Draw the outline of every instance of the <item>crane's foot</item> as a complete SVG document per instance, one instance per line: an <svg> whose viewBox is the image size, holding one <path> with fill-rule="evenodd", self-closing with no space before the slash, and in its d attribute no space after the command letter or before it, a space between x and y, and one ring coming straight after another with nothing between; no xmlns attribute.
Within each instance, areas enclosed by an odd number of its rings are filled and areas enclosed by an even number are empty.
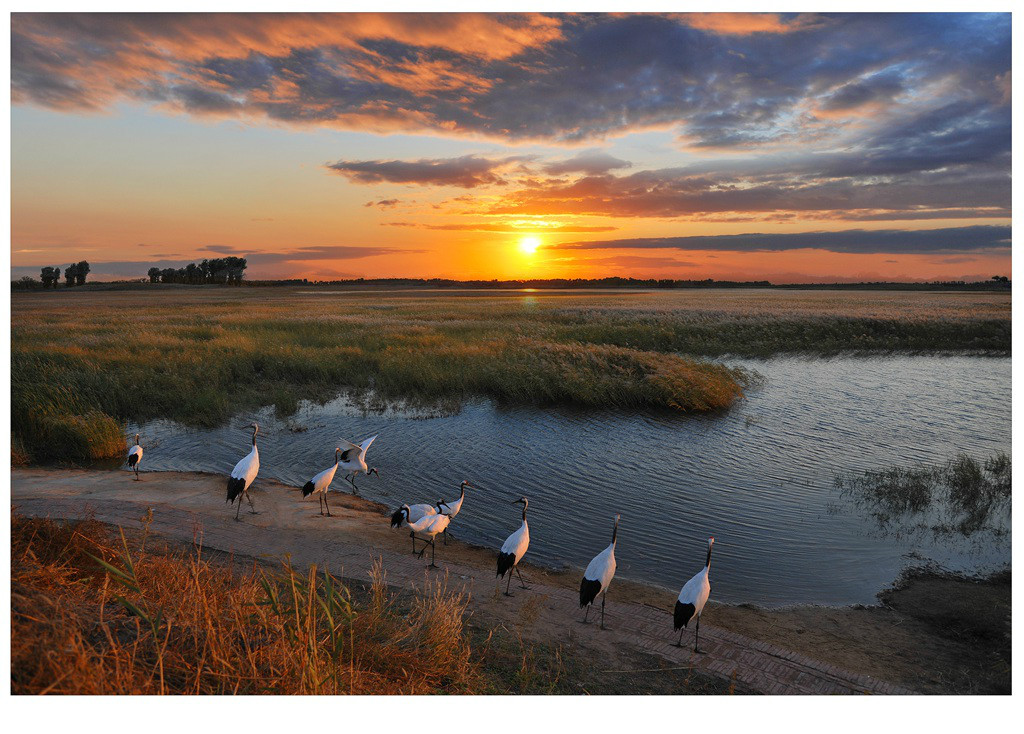
<svg viewBox="0 0 1024 734"><path fill-rule="evenodd" d="M258 511L250 510L248 514L255 515L261 514Z"/></svg>
<svg viewBox="0 0 1024 734"><path fill-rule="evenodd" d="M427 568L441 568L438 565L432 562L433 563L428 564Z"/></svg>
<svg viewBox="0 0 1024 734"><path fill-rule="evenodd" d="M696 647L695 646L694 651L695 653L700 654L705 654L705 651L702 650Z"/></svg>
<svg viewBox="0 0 1024 734"><path fill-rule="evenodd" d="M513 593L506 592L502 592L504 596L511 597L515 596L514 595Z"/></svg>
<svg viewBox="0 0 1024 734"><path fill-rule="evenodd" d="M333 517L332 513L328 512L326 514L327 517Z"/></svg>
<svg viewBox="0 0 1024 734"><path fill-rule="evenodd" d="M679 642L675 643L672 643L672 646L674 646L678 648L682 648L684 646L680 643Z"/></svg>

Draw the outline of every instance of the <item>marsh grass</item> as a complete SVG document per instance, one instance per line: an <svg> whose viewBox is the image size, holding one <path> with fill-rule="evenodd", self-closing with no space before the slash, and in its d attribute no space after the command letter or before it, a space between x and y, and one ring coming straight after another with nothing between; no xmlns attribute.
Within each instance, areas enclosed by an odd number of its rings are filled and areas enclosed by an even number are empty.
<svg viewBox="0 0 1024 734"><path fill-rule="evenodd" d="M876 471L836 476L834 485L859 506L867 508L882 529L900 531L916 524L919 528L925 524L936 534L956 533L966 537L983 530L1002 532L1001 517L1008 512L1011 501L1011 457L1001 452L982 462L962 453L942 466L929 466L913 468L892 467Z"/></svg>
<svg viewBox="0 0 1024 734"><path fill-rule="evenodd" d="M164 418L203 428L219 425L236 412L272 404L282 418L295 412L301 400L327 401L348 389L370 391L380 399L451 404L481 396L505 405L551 405L633 410L706 411L727 408L742 395L751 375L707 360L709 356L911 351L970 351L1005 355L1009 350L1009 297L990 294L664 293L596 294L425 294L239 289L228 294L186 289L175 291L19 294L12 295L12 430L24 456L36 461L81 460L121 455L126 447L113 428L121 422Z"/></svg>
<svg viewBox="0 0 1024 734"><path fill-rule="evenodd" d="M286 562L272 570L254 567L238 572L206 559L200 546L177 552L156 552L145 546L145 537L128 539L91 520L74 525L14 516L12 524L12 693L114 694L221 693L335 694L470 692L480 685L480 673L462 629L467 598L433 582L407 600L390 591L379 564L367 590L358 596L324 570L300 571Z"/></svg>

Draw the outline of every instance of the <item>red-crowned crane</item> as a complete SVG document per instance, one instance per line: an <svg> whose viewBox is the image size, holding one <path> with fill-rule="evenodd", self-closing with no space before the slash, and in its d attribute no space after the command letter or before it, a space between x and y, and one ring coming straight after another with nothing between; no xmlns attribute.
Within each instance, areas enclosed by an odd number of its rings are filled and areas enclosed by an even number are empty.
<svg viewBox="0 0 1024 734"><path fill-rule="evenodd" d="M397 512L402 518L399 524L403 524L410 529L410 536L413 540L413 550L415 554L415 541L417 537L426 542L418 555L422 558L428 544L432 549L432 555L431 562L428 567L437 568L435 561L435 545L434 540L437 535L444 531L450 521L450 517L440 511L444 506L443 501L438 501L437 506L439 511L435 514L422 516L418 521L410 522L408 518L409 514L409 506L405 505ZM392 526L397 525L392 517Z"/></svg>
<svg viewBox="0 0 1024 734"><path fill-rule="evenodd" d="M465 497L466 488L478 489L467 480L463 480L460 486L461 494L458 500L444 503L446 507L445 514L450 515L448 516L453 519L460 513ZM448 532L447 527L444 532L445 545L447 545Z"/></svg>
<svg viewBox="0 0 1024 734"><path fill-rule="evenodd" d="M427 516L431 516L439 514L441 506L445 504L442 500L433 505L424 504L404 505L394 512L391 517L391 527L397 527L407 520L409 522L414 523ZM407 516L402 513L407 510Z"/></svg>
<svg viewBox="0 0 1024 734"><path fill-rule="evenodd" d="M328 517L332 517L327 500L327 496L329 488L334 478L339 465L342 450L340 447L335 450L335 464L317 474L303 486L302 490L303 498L315 492L320 500L320 515L324 515L324 506L326 503Z"/></svg>
<svg viewBox="0 0 1024 734"><path fill-rule="evenodd" d="M358 493L358 488L355 483L356 476L361 472L367 475L373 474L379 477L377 469L368 466L365 460L366 452L377 437L376 435L357 445L342 439L341 443L346 447L340 457L340 466L346 471L345 480L351 484L354 490Z"/></svg>
<svg viewBox="0 0 1024 734"><path fill-rule="evenodd" d="M143 457L143 448L139 443L139 436L138 432L135 436L135 444L129 449L127 457L127 464L130 470L134 470L136 481L140 481L138 470L139 465Z"/></svg>
<svg viewBox="0 0 1024 734"><path fill-rule="evenodd" d="M505 594L507 596L513 596L509 591L513 570L518 575L522 588L528 589L518 568L518 564L527 551L530 540L527 518L528 500L525 496L512 502L514 504L519 503L523 504L522 517L522 525L508 537L502 546L497 559L497 577L502 578L507 571L509 577Z"/></svg>
<svg viewBox="0 0 1024 734"><path fill-rule="evenodd" d="M587 607L583 622L587 623L589 609L600 593L602 597L601 620L601 628L605 629L605 602L607 590L615 574L616 564L614 552L620 516L615 515L611 544L593 558L586 568L580 587L580 608Z"/></svg>
<svg viewBox="0 0 1024 734"><path fill-rule="evenodd" d="M233 503L237 498L238 502L235 519L239 520L238 514L241 504L241 495L245 496L250 505L250 514L258 514L255 510L248 490L258 473L260 464L256 440L259 428L257 423L253 422L250 426L253 430L252 439L252 450L236 464L227 482L227 501Z"/></svg>
<svg viewBox="0 0 1024 734"><path fill-rule="evenodd" d="M689 580L681 589L674 611L674 628L680 631L678 640L675 646L682 647L681 643L682 631L691 619L696 618L696 625L694 651L700 652L698 648L700 618L704 607L709 597L711 588L709 574L714 537L709 537L705 567Z"/></svg>

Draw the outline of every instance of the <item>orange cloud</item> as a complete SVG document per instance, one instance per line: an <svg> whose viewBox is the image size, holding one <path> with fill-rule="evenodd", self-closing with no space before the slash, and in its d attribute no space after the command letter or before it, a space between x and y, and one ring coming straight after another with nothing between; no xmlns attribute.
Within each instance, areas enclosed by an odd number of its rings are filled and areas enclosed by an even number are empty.
<svg viewBox="0 0 1024 734"><path fill-rule="evenodd" d="M686 13L674 14L677 18L691 27L726 35L747 35L755 33L788 33L813 27L822 23L819 17L809 14L800 15L790 20L785 20L777 13L749 13L737 12L735 13Z"/></svg>

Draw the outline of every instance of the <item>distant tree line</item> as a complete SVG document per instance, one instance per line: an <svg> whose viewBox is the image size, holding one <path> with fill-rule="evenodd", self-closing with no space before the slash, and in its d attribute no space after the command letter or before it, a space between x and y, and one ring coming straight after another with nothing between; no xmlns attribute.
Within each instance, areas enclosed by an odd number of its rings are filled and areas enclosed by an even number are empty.
<svg viewBox="0 0 1024 734"><path fill-rule="evenodd" d="M211 284L241 285L247 264L246 258L232 257L205 259L199 264L191 263L182 268L162 268L153 267L148 270L149 283Z"/></svg>

